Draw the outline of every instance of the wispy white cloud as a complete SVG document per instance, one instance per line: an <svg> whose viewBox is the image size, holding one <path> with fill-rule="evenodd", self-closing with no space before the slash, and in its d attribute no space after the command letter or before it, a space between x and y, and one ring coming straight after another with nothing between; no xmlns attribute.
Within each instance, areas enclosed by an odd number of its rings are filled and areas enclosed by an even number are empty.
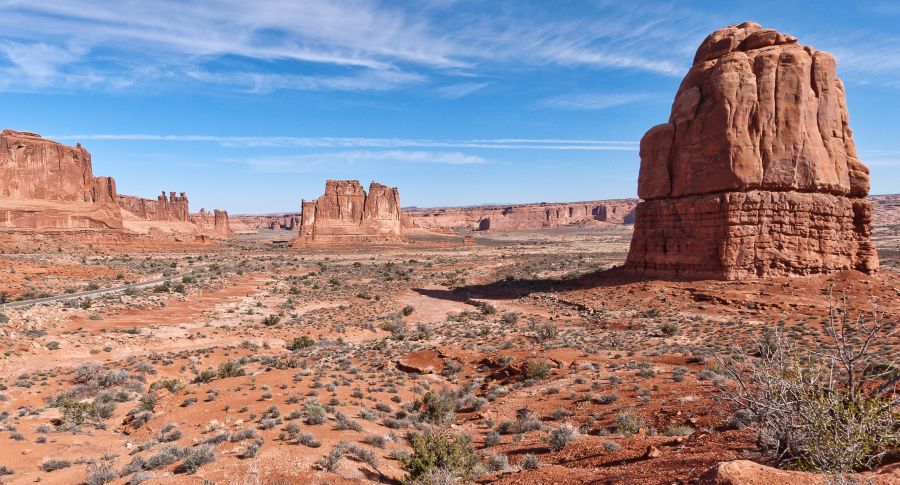
<svg viewBox="0 0 900 485"><path fill-rule="evenodd" d="M538 101L537 106L544 108L562 110L584 111L601 110L609 108L643 102L654 98L654 95L647 93L576 93L550 97Z"/></svg>
<svg viewBox="0 0 900 485"><path fill-rule="evenodd" d="M451 99L458 99L483 89L490 84L483 82L469 82L467 83L460 83L443 86L434 89L434 91L444 98Z"/></svg>
<svg viewBox="0 0 900 485"><path fill-rule="evenodd" d="M478 4L437 0L415 7L373 0L338 0L322 2L220 0L214 3L173 0L111 2L99 0L0 1L0 61L3 78L0 89L42 91L58 89L157 87L165 82L182 90L193 87L183 81L229 87L242 91L263 93L283 89L324 90L387 90L415 83L423 84L437 72L443 77L479 77L485 73L527 69L545 70L549 67L640 70L665 75L681 75L686 57L682 50L688 39L695 43L696 27L687 22L671 23L671 7L659 6L639 14L614 3L601 2L588 16L576 17L561 15L541 3L529 5ZM444 98L463 97L485 87L484 81L469 81L429 88ZM233 60L250 60L253 67ZM283 63L293 63L291 69L283 69Z"/></svg>
<svg viewBox="0 0 900 485"><path fill-rule="evenodd" d="M109 141L181 142L214 143L231 148L255 148L259 147L276 148L292 147L297 148L462 148L485 149L541 150L587 151L637 151L638 142L631 141L571 139L524 139L518 138L450 140L386 138L340 137L244 136L192 135L128 134L63 134L47 136L48 138L67 141L104 140Z"/></svg>
<svg viewBox="0 0 900 485"><path fill-rule="evenodd" d="M458 152L384 150L386 151L342 151L286 156L276 156L254 157L242 161L253 170L261 172L276 173L310 172L322 170L332 170L336 164L385 163L460 165L483 164L489 162L482 157Z"/></svg>

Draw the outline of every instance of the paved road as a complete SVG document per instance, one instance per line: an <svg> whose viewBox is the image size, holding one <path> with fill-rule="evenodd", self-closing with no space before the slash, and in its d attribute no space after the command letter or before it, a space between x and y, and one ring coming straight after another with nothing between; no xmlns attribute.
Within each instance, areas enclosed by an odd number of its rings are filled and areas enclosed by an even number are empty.
<svg viewBox="0 0 900 485"><path fill-rule="evenodd" d="M137 289L157 285L169 280L180 279L185 276L193 275L189 272L151 280L124 285L110 288L106 288L62 295L48 297L35 299L11 302L0 305L0 309L8 309L24 307L35 304L62 301L81 298L89 296L101 295L123 291L133 288Z"/></svg>

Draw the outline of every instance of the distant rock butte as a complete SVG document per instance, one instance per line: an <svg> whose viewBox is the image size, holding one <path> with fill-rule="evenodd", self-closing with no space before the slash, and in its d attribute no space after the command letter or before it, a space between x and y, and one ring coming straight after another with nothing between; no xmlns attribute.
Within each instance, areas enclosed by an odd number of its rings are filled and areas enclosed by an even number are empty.
<svg viewBox="0 0 900 485"><path fill-rule="evenodd" d="M201 234L215 238L230 238L234 236L227 211L215 209L211 212L206 211L205 209L201 208L199 213L190 215L190 221L197 227Z"/></svg>
<svg viewBox="0 0 900 485"><path fill-rule="evenodd" d="M121 231L123 227L118 204L114 178L109 177L95 177L92 173L91 154L79 145L71 147L43 138L37 134L6 129L0 132L0 229L50 230L108 230Z"/></svg>
<svg viewBox="0 0 900 485"><path fill-rule="evenodd" d="M370 185L368 195L357 180L327 180L325 194L313 201L303 200L301 205L300 232L293 244L324 243L347 243L397 241L402 240L403 228L401 222L399 190L373 182Z"/></svg>
<svg viewBox="0 0 900 485"><path fill-rule="evenodd" d="M651 128L641 140L638 194L643 200L636 208L635 230L626 267L640 276L735 279L749 277L816 274L851 269L874 273L878 267L877 255L870 241L872 205L866 198L869 188L869 171L858 158L852 135L842 82L835 75L836 62L830 54L797 44L797 38L748 22L714 31L702 44L674 99L669 122Z"/></svg>

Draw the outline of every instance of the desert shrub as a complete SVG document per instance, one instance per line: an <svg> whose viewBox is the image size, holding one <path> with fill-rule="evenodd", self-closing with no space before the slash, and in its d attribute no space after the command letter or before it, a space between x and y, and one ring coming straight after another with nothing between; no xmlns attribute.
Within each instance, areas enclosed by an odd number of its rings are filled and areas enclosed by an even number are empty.
<svg viewBox="0 0 900 485"><path fill-rule="evenodd" d="M200 467L206 464L214 462L216 459L215 447L211 445L200 445L187 453L182 462L177 468L175 472L184 473L193 473Z"/></svg>
<svg viewBox="0 0 900 485"><path fill-rule="evenodd" d="M608 440L603 442L602 446L605 452L610 453L610 454L614 453L622 447L617 443L614 441Z"/></svg>
<svg viewBox="0 0 900 485"><path fill-rule="evenodd" d="M229 360L219 365L217 376L220 378L225 378L241 376L245 374L239 362L235 360Z"/></svg>
<svg viewBox="0 0 900 485"><path fill-rule="evenodd" d="M616 433L624 435L632 435L638 432L645 424L644 420L638 415L630 411L625 411L618 414L615 419L616 425Z"/></svg>
<svg viewBox="0 0 900 485"><path fill-rule="evenodd" d="M401 311L401 312L403 316L407 316L411 315L414 311L414 307L410 305L406 305Z"/></svg>
<svg viewBox="0 0 900 485"><path fill-rule="evenodd" d="M262 323L266 326L273 326L279 323L281 319L280 315L272 314L263 319Z"/></svg>
<svg viewBox="0 0 900 485"><path fill-rule="evenodd" d="M495 431L490 431L485 435L484 444L485 447L491 447L500 444L501 440L501 436L499 432Z"/></svg>
<svg viewBox="0 0 900 485"><path fill-rule="evenodd" d="M89 422L96 424L100 423L111 416L116 404L110 402L102 402L96 399L92 401L82 401L77 399L69 394L64 393L54 397L49 401L50 406L57 407L61 413L62 421L67 424L80 425Z"/></svg>
<svg viewBox="0 0 900 485"><path fill-rule="evenodd" d="M317 405L313 405L306 408L306 418L305 422L308 424L313 425L323 424L326 420L326 414L325 409Z"/></svg>
<svg viewBox="0 0 900 485"><path fill-rule="evenodd" d="M177 445L168 445L160 450L157 454L148 458L144 464L144 468L148 470L157 469L173 464L186 455L188 450Z"/></svg>
<svg viewBox="0 0 900 485"><path fill-rule="evenodd" d="M486 469L493 472L497 472L502 471L508 468L509 464L507 455L503 454L490 454L485 457L484 462Z"/></svg>
<svg viewBox="0 0 900 485"><path fill-rule="evenodd" d="M523 458L522 463L522 468L525 470L534 470L540 468L540 460L536 455L529 453Z"/></svg>
<svg viewBox="0 0 900 485"><path fill-rule="evenodd" d="M434 428L428 428L420 433L413 433L407 436L413 452L400 458L401 467L407 472L405 483L424 483L424 479L437 473L452 477L453 481L447 483L466 482L472 478L474 468L478 459L468 437L461 434L455 435L445 430Z"/></svg>
<svg viewBox="0 0 900 485"><path fill-rule="evenodd" d="M539 342L545 342L549 340L555 339L558 335L558 330L555 324L547 324L543 325L536 328L536 337Z"/></svg>
<svg viewBox="0 0 900 485"><path fill-rule="evenodd" d="M549 442L550 448L554 451L559 451L563 449L573 440L577 437L577 431L574 426L568 423L564 423L550 433L549 438Z"/></svg>
<svg viewBox="0 0 900 485"><path fill-rule="evenodd" d="M88 467L87 474L85 481L85 485L101 485L112 482L118 478L118 474L112 466L112 464L106 461L101 461L103 462L93 464Z"/></svg>
<svg viewBox="0 0 900 485"><path fill-rule="evenodd" d="M287 341L285 346L287 350L294 351L300 350L311 346L315 344L314 340L308 336L296 337L289 341Z"/></svg>
<svg viewBox="0 0 900 485"><path fill-rule="evenodd" d="M679 326L673 322L666 322L661 325L659 329L661 334L667 337L671 337L677 335L680 330Z"/></svg>
<svg viewBox="0 0 900 485"><path fill-rule="evenodd" d="M813 349L800 348L777 331L756 342L758 348L754 355L736 348L733 357L718 360L736 384L720 383L724 396L745 413L739 421L753 418L760 443L778 465L823 473L843 473L875 467L887 452L900 446L900 412L895 389L900 377L896 362L884 362L876 350L879 345L889 341L898 331L897 322L874 310L871 315L853 317L845 297L838 305L831 303L825 326L826 340Z"/></svg>
<svg viewBox="0 0 900 485"><path fill-rule="evenodd" d="M67 460L46 459L41 462L41 471L49 472L61 469L67 468L71 466L71 462Z"/></svg>
<svg viewBox="0 0 900 485"><path fill-rule="evenodd" d="M543 379L549 376L550 370L550 366L547 362L539 361L530 361L527 366L525 370L525 375L526 379L538 380Z"/></svg>
<svg viewBox="0 0 900 485"><path fill-rule="evenodd" d="M319 469L330 472L336 471L340 464L341 459L344 457L345 450L339 443L332 448L327 454L315 462L314 466Z"/></svg>
<svg viewBox="0 0 900 485"><path fill-rule="evenodd" d="M456 410L459 409L459 402L455 395L450 391L444 389L439 392L428 391L423 397L422 404L422 419L431 423L440 425L453 423Z"/></svg>

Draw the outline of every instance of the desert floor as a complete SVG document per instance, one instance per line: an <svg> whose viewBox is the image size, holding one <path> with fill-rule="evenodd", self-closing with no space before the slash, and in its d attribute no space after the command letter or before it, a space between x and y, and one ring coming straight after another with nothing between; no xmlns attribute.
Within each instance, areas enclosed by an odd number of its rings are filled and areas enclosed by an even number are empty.
<svg viewBox="0 0 900 485"><path fill-rule="evenodd" d="M412 243L392 246L294 249L271 241L289 239L287 233L262 233L219 244L134 244L80 245L24 240L0 257L0 290L9 300L81 293L166 277L172 282L0 310L0 444L0 474L4 483L82 483L90 474L113 470L122 476L114 483L395 483L405 475L397 459L410 449L403 437L425 418L416 404L427 392L444 393L457 409L450 422L455 431L469 435L482 458L481 483L689 483L718 462L740 458L763 461L752 432L739 426L717 388L725 378L717 359L775 330L813 346L822 341L829 303L846 297L852 311L866 318L877 308L884 318L897 320L900 310L900 238L896 226L878 228L875 235L883 270L872 278L853 272L827 276L738 282L634 281L620 271L631 235L626 225L601 226L479 235L476 246L463 246L460 237L422 237ZM578 433L561 449L553 452L548 435L568 422ZM316 464L335 447L346 451L331 472ZM900 337L876 348L886 361L897 359ZM890 481L898 465L887 465L877 475Z"/></svg>

